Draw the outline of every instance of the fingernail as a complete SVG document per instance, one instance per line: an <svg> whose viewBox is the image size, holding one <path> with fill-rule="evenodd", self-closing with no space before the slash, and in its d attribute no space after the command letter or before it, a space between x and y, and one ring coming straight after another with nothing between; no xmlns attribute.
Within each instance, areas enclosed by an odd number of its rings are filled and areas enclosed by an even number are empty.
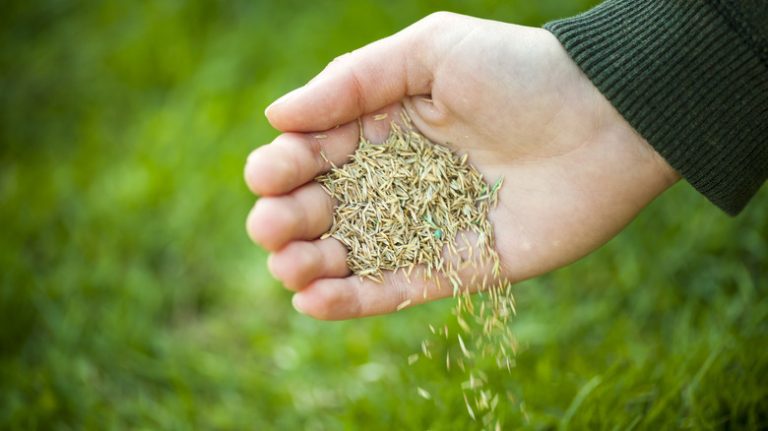
<svg viewBox="0 0 768 431"><path fill-rule="evenodd" d="M292 300L292 304L295 310L299 312L299 313L306 314L305 307L305 301L304 296L302 293L298 293L293 296Z"/></svg>
<svg viewBox="0 0 768 431"><path fill-rule="evenodd" d="M293 90L282 96L273 102L264 110L265 116L269 110L275 106L283 104L291 99L295 98L298 93L305 87L303 86Z"/></svg>

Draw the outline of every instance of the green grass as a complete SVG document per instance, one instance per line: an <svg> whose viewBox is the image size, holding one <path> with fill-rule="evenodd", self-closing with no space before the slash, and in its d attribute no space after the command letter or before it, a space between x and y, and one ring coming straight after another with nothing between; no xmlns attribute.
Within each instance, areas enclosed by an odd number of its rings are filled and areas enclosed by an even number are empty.
<svg viewBox="0 0 768 431"><path fill-rule="evenodd" d="M247 152L274 137L261 113L270 100L307 80L332 57L395 31L438 8L534 25L587 8L590 1L483 1L475 3L397 0L383 3L350 0L335 2L136 2L92 4L58 1L6 4L0 20L0 353L0 429L479 429L464 412L460 374L424 360L407 367L406 356L418 350L428 322L451 322L449 300L391 315L352 322L323 323L298 315L290 308L290 297L265 271L265 253L248 243L243 220L253 202L240 177ZM627 230L596 253L571 266L516 287L519 315L513 324L523 347L511 374L489 371L494 389L513 395L498 410L509 429L754 429L768 427L768 190L763 190L740 217L728 218L682 183L651 205ZM432 401L418 397L417 385L432 393Z"/></svg>

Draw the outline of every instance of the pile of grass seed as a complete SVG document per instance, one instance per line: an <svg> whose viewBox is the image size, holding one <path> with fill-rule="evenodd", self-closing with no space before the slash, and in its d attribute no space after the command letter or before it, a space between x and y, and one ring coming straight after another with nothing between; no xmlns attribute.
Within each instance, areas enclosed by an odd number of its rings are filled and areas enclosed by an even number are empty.
<svg viewBox="0 0 768 431"><path fill-rule="evenodd" d="M415 130L407 117L402 117L403 127L392 121L389 137L381 144L373 144L361 136L358 148L347 163L315 178L336 202L332 227L324 236L338 239L348 250L347 264L353 273L379 282L383 281L383 271L403 271L409 278L414 267L423 267L422 275L436 284L450 283L456 302L455 314L462 333L455 334L459 349L452 361L450 350L446 354L445 363L448 368L454 363L469 376L464 388L471 394L466 399L468 412L474 419L477 412L486 411L484 422L490 420L499 396L486 388L482 371L472 370L470 365L476 356L495 358L498 366L508 368L512 365L515 345L507 320L514 311L514 302L508 288L501 281L499 257L494 248L494 236L488 213L497 202L502 179L490 185L468 161L468 155L456 155L446 147L433 143ZM451 338L447 325L438 330L430 324L430 331L439 337ZM480 291L484 296L478 305L468 297L471 291ZM431 359L430 342L422 343L422 354ZM475 272L469 281L460 277L460 271ZM420 388L418 393L427 398L426 391ZM409 299L397 309L410 304Z"/></svg>
<svg viewBox="0 0 768 431"><path fill-rule="evenodd" d="M487 217L490 206L495 204L501 180L490 188L476 169L467 163L467 154L459 158L446 147L434 144L406 124L406 130L393 123L389 137L383 144L375 145L361 137L358 150L351 156L351 160L340 168L335 167L316 179L338 203L335 209L332 228L324 235L336 238L349 249L348 264L352 273L380 281L382 272L404 268L410 271L416 265L424 265L430 275L437 269L450 277L453 284L460 285L452 260L444 259L443 250L446 246L455 254L459 254L455 245L458 232L472 232L477 235L476 248L497 265L494 269L498 274L498 258L493 248L493 232Z"/></svg>

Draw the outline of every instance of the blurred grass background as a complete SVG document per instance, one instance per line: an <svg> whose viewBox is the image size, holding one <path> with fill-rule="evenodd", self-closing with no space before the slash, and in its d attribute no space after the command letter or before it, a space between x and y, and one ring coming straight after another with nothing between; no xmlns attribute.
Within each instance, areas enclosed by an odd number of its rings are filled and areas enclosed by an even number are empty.
<svg viewBox="0 0 768 431"><path fill-rule="evenodd" d="M335 56L393 32L440 8L530 26L587 9L595 1L371 1L207 1L85 2L54 0L4 3L0 27L0 429L479 429L466 414L460 384L466 376L424 359L409 367L405 360L427 334L426 323L451 322L449 300L389 316L337 323L317 322L293 312L288 295L265 271L265 253L248 242L242 225L253 200L241 180L242 165L249 150L274 138L261 110L278 95L305 82ZM519 317L513 322L523 349L511 374L488 370L494 389L511 395L498 408L506 429L755 429L768 427L768 190L764 189L740 217L728 218L682 183L650 206L627 230L596 253L574 265L517 287ZM418 397L417 385L432 393L432 401Z"/></svg>

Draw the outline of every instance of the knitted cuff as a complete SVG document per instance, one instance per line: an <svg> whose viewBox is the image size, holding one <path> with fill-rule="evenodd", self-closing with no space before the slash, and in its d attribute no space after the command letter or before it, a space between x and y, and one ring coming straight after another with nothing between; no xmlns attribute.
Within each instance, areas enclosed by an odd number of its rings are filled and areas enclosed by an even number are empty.
<svg viewBox="0 0 768 431"><path fill-rule="evenodd" d="M632 126L691 184L711 201L729 214L734 215L741 211L768 176L768 65L762 62L753 47L736 32L714 8L700 0L610 0L581 15L549 23L543 26L557 37L574 60L594 84Z"/></svg>

